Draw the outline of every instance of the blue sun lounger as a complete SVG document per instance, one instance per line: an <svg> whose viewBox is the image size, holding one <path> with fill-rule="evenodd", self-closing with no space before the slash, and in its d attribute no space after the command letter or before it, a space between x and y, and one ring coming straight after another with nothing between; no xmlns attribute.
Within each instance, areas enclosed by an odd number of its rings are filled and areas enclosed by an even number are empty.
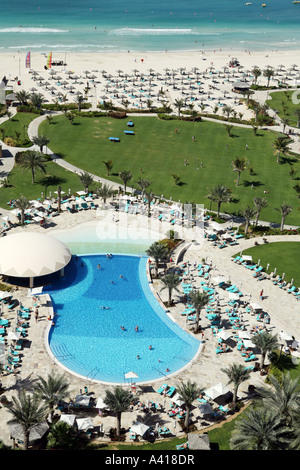
<svg viewBox="0 0 300 470"><path fill-rule="evenodd" d="M168 386L167 384L163 384L157 391L157 393L162 394L165 390L166 388L167 390Z"/></svg>
<svg viewBox="0 0 300 470"><path fill-rule="evenodd" d="M176 390L177 389L173 386L169 388L166 393L169 397L172 397Z"/></svg>
<svg viewBox="0 0 300 470"><path fill-rule="evenodd" d="M124 130L124 134L130 135L134 135L135 134L134 131Z"/></svg>
<svg viewBox="0 0 300 470"><path fill-rule="evenodd" d="M109 137L109 140L113 142L120 142L120 139L117 137Z"/></svg>

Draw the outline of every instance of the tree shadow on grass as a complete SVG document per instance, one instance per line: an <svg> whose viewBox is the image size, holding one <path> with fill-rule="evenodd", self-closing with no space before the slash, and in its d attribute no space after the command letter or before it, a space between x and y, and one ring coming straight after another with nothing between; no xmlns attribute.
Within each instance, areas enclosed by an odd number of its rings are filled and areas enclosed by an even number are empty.
<svg viewBox="0 0 300 470"><path fill-rule="evenodd" d="M46 188L51 187L56 187L66 182L67 180L66 178L54 175L46 175L37 181L38 183L42 185Z"/></svg>
<svg viewBox="0 0 300 470"><path fill-rule="evenodd" d="M257 188L264 185L264 184L259 181L252 181L244 180L243 183L244 186L247 187L252 187Z"/></svg>
<svg viewBox="0 0 300 470"><path fill-rule="evenodd" d="M299 161L294 157L286 155L281 155L281 156L279 160L279 165L288 164L293 165L291 164L296 163Z"/></svg>

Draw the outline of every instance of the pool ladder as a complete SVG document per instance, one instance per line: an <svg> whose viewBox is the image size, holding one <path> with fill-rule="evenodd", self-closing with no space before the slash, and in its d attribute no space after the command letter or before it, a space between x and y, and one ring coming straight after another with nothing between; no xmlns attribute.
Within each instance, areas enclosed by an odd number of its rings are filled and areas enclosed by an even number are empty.
<svg viewBox="0 0 300 470"><path fill-rule="evenodd" d="M99 370L99 368L97 367L93 368L89 373L88 375L87 373L87 379L92 380L96 375ZM94 373L93 375L91 374Z"/></svg>

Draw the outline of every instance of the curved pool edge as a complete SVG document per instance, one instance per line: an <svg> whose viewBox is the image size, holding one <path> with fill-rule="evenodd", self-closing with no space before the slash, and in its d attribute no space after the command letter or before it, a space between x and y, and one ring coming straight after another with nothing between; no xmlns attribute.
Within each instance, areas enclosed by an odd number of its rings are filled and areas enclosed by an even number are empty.
<svg viewBox="0 0 300 470"><path fill-rule="evenodd" d="M164 312L173 323L181 330L192 337L200 343L195 354L184 366L171 373L162 375L164 376L146 381L138 381L136 385L149 385L161 381L165 381L181 373L193 364L201 353L204 346L204 342L198 339L195 335L181 327L176 321L176 320L166 308L155 289L154 289L150 273L149 263L147 261L146 266L146 274L149 288L154 298ZM101 384L109 386L125 385L129 385L129 382L125 380L121 382L116 382L93 379L75 372L67 367L58 360L51 350L49 340L52 327L52 321L49 321L49 323L45 330L44 341L45 348L52 361L66 372L75 377L90 383ZM44 293L47 299L47 303L51 317L54 318L54 312L51 295L47 293ZM115 255L126 256L135 256L141 258L148 258L148 255L137 255L118 253L114 253ZM87 255L81 254L78 256L89 256L93 254L89 253ZM93 253L96 255L106 255L103 253Z"/></svg>

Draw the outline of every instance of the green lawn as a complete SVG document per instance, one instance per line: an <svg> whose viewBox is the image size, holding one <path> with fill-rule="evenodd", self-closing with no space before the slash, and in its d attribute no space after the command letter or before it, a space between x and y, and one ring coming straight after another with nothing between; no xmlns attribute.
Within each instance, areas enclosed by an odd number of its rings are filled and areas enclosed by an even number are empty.
<svg viewBox="0 0 300 470"><path fill-rule="evenodd" d="M41 173L37 173L35 177L35 183L32 185L31 176L31 172L28 170L22 170L20 166L15 166L9 177L9 187L5 188L4 187L0 188L0 207L8 208L7 202L18 197L22 194L26 196L29 200L41 197L41 193L43 192L43 196L49 196L50 191L52 191L52 196L54 196L53 192L57 190L58 185L60 185L62 190L67 194L70 188L73 194L75 191L84 189L77 175L66 170L56 164L51 162L46 162L46 174ZM96 189L96 184L93 184L90 189Z"/></svg>
<svg viewBox="0 0 300 470"><path fill-rule="evenodd" d="M18 113L8 120L4 121L1 125L0 128L4 130L4 136L3 138L7 137L11 137L16 140L16 132L20 133L20 141L28 140L30 146L31 144L28 138L27 129L30 122L38 117L38 115L33 113L26 113L20 112L22 113ZM24 143L21 144L24 145ZM2 140L2 135L1 138Z"/></svg>
<svg viewBox="0 0 300 470"><path fill-rule="evenodd" d="M121 183L118 173L122 170L130 170L134 176L130 184L138 187L136 183L141 176L152 181L151 189L156 195L183 201L192 201L205 204L209 209L209 202L206 197L209 187L222 183L232 190L232 202L221 206L221 211L237 214L249 204L253 205L253 197L264 196L264 191L268 191L267 198L270 205L261 212L261 220L280 222L280 214L274 209L286 201L295 208L286 220L287 224L300 225L300 218L297 209L298 204L294 187L295 182L290 179L289 173L291 164L298 172L300 167L299 160L282 158L278 165L273 152L272 144L275 138L275 133L259 130L256 137L251 129L233 127L233 137L228 137L224 124L205 122L162 121L155 117L134 117L134 136L124 135L127 120L107 118L76 118L73 125L63 116L54 117L54 125L43 121L39 131L49 137L51 150L77 166L100 176L106 176L104 161L112 159L114 165L109 179ZM236 187L237 173L232 171L231 161L238 156L247 156L255 174L251 175L248 169L241 174L240 185ZM179 185L174 184L171 173L179 174L181 181ZM120 143L109 142L109 136L120 138ZM183 164L186 158L189 164ZM248 151L244 150L247 143ZM175 133L176 127L180 131ZM212 210L216 209L213 204Z"/></svg>
<svg viewBox="0 0 300 470"><path fill-rule="evenodd" d="M285 116L289 121L288 125L292 127L297 127L297 118L294 113L296 109L299 109L299 104L293 103L292 98L294 91L281 91L270 93L271 99L267 100L267 104L273 109L278 111L278 114L282 120ZM297 92L298 101L300 97L300 89Z"/></svg>
<svg viewBox="0 0 300 470"><path fill-rule="evenodd" d="M251 248L243 251L243 255L251 255L256 263L259 259L261 264L268 273L273 272L275 267L277 268L277 274L281 275L285 272L285 278L288 282L292 279L294 279L294 285L300 288L300 273L299 269L300 261L300 242L288 242L277 242L260 245ZM270 265L268 270L266 270L267 264Z"/></svg>

